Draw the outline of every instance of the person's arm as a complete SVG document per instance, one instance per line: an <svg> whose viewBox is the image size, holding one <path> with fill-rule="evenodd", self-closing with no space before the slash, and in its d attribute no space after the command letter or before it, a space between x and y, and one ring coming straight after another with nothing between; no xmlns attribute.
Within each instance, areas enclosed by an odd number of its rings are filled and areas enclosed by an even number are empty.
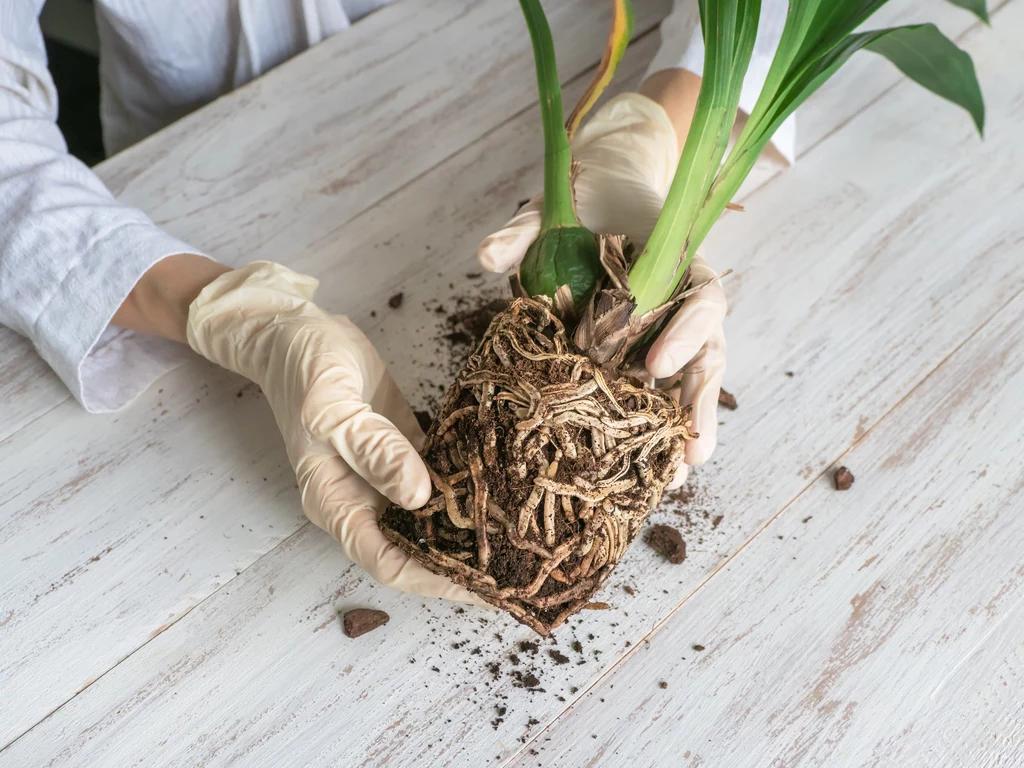
<svg viewBox="0 0 1024 768"><path fill-rule="evenodd" d="M175 352L161 340L138 336L138 342L107 328L146 272L166 257L196 252L190 246L156 227L141 211L119 203L87 167L69 154L56 122L57 94L49 73L38 16L44 0L19 0L0 4L0 323L27 337L85 407L92 411L111 411L125 405L166 369ZM161 321L132 300L120 316L128 327Z"/></svg>
<svg viewBox="0 0 1024 768"><path fill-rule="evenodd" d="M114 326L160 337L183 344L187 343L186 330L189 308L201 291L216 278L228 271L229 267L204 257L192 254L178 254L163 259L150 268L136 284L115 313L111 322Z"/></svg>

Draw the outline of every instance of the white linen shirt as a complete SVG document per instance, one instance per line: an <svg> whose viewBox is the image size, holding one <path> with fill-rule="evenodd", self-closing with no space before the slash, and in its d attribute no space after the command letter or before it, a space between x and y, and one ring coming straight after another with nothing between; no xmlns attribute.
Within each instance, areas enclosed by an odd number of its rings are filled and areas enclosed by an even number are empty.
<svg viewBox="0 0 1024 768"><path fill-rule="evenodd" d="M171 367L188 357L188 349L164 340L110 327L111 318L142 275L156 262L172 254L199 252L156 227L143 212L118 203L86 165L69 155L56 123L57 93L48 70L38 15L45 0L0 0L0 323L27 337L87 410L101 413L124 407ZM94 0L100 41L101 112L106 150L115 153L331 35L390 0L146 0ZM662 44L650 71L678 66L701 74L703 50L696 0L678 0L662 27ZM765 0L756 51L744 87L741 108L749 112L764 80L785 19L787 0ZM774 144L788 160L794 155L792 121L778 133Z"/></svg>

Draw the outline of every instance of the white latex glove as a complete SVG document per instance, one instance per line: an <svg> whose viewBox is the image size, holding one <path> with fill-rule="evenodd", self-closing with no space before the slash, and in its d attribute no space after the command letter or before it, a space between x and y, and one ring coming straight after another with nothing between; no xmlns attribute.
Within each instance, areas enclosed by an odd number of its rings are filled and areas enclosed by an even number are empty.
<svg viewBox="0 0 1024 768"><path fill-rule="evenodd" d="M346 555L384 585L417 595L483 604L478 598L444 577L429 572L386 539L376 523L388 500L412 510L428 502L432 482L413 444L423 441L415 416L367 338L345 317L328 315L311 301L319 282L274 263L257 262L219 276L200 293L189 309L187 336L190 346L204 357L259 384L271 407L297 477L305 516L337 540Z"/></svg>
<svg viewBox="0 0 1024 768"><path fill-rule="evenodd" d="M580 163L575 185L577 210L583 224L596 233L624 234L642 249L654 228L677 165L679 152L675 129L661 105L640 94L626 92L609 101L588 120L577 133L572 146L573 158ZM726 365L726 347L722 325L727 308L724 292L717 281L688 298L652 346L645 362L649 372L683 404L694 404L693 428L701 437L687 442L684 463L668 488L680 487L686 480L687 466L703 464L716 447L718 395ZM525 205L502 229L484 239L478 249L478 261L487 271L504 272L518 264L539 233L543 200L538 196ZM716 275L699 255L692 260L691 274L696 285Z"/></svg>

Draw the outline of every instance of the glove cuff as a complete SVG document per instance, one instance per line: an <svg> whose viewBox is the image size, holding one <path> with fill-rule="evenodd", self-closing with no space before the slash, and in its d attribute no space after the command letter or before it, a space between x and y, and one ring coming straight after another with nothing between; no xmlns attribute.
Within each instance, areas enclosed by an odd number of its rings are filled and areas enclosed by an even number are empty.
<svg viewBox="0 0 1024 768"><path fill-rule="evenodd" d="M203 289L189 307L186 337L191 348L208 360L259 383L266 363L253 359L258 345L251 344L260 331L282 315L323 314L312 302L319 282L314 278L297 273L279 264L265 262L256 262L221 275Z"/></svg>

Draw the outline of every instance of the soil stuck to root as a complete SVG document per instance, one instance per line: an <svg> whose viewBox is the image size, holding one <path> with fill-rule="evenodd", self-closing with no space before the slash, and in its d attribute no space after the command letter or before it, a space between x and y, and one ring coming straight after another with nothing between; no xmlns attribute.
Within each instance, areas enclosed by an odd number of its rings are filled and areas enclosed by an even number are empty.
<svg viewBox="0 0 1024 768"><path fill-rule="evenodd" d="M385 535L430 569L468 587L544 636L589 602L656 506L689 438L689 409L680 407L667 395L600 367L575 351L562 326L544 303L520 298L495 317L481 343L446 396L440 412L427 435L423 453L435 486L429 504L413 513L391 506L380 521Z"/></svg>

